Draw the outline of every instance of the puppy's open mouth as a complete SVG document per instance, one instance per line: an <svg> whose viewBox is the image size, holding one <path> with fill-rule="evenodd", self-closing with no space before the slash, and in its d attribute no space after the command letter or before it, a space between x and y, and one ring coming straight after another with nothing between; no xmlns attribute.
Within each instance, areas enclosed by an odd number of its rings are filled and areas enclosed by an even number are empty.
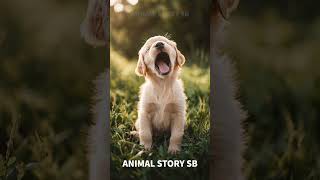
<svg viewBox="0 0 320 180"><path fill-rule="evenodd" d="M168 54L165 52L160 52L157 56L155 61L155 65L156 69L160 75L166 75L170 73L171 65L170 59Z"/></svg>

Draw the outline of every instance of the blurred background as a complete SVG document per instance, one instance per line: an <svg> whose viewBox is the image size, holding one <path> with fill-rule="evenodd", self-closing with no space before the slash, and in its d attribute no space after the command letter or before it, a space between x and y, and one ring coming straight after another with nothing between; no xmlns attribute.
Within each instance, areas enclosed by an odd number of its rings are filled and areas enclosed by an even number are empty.
<svg viewBox="0 0 320 180"><path fill-rule="evenodd" d="M110 4L111 6L111 33L110 39L112 47L128 58L131 59L137 60L139 50L147 39L156 35L165 35L177 42L178 47L184 55L188 57L186 62L189 65L193 64L207 66L208 62L207 53L209 49L209 0L205 0L200 2L196 2L181 0L176 1L166 0L162 1L146 0L142 1L134 0L123 1L117 0L112 0Z"/></svg>
<svg viewBox="0 0 320 180"><path fill-rule="evenodd" d="M246 0L240 2L238 10L231 17L225 51L234 59L238 69L238 79L240 83L240 99L248 113L248 119L245 123L248 139L248 146L245 156L246 160L245 169L248 179L293 179L300 179L309 180L320 179L319 137L320 117L320 53L319 49L320 41L320 14L318 9L320 3L315 1L284 0L280 1L273 0L263 1Z"/></svg>
<svg viewBox="0 0 320 180"><path fill-rule="evenodd" d="M91 82L105 67L103 49L94 49L86 45L80 37L79 28L87 7L87 1L63 0L49 0L45 1L35 0L24 1L18 0L6 0L0 2L0 179L87 179L86 142L86 130L90 122L90 106L93 86ZM247 0L240 2L238 9L231 17L227 32L225 51L236 63L240 88L239 96L249 116L245 124L248 137L248 147L245 153L245 172L248 179L298 179L320 179L319 141L320 95L319 49L320 29L319 1L278 0L261 1ZM118 19L111 19L111 26L118 31L112 31L111 42L113 47L119 50L118 54L132 61L137 59L137 51L151 32L162 34L168 31L189 60L187 66L207 67L208 63L206 42L209 38L207 26L208 15L205 7L206 0L191 4L188 0L174 1L145 0L140 4L138 0L132 0L117 2L113 0L112 13L119 12ZM146 14L144 18L124 18L126 13L132 13L134 9L152 9L156 6L163 12L178 12L183 14L178 16L170 14L161 13L161 17ZM194 9L203 12L190 17L191 10L185 14L185 9ZM201 59L199 63L192 59ZM121 45L127 49L120 50ZM196 18L187 23L192 18Z"/></svg>
<svg viewBox="0 0 320 180"><path fill-rule="evenodd" d="M20 0L0 1L0 179L35 179L48 180L87 179L87 172L86 141L87 127L91 122L90 106L94 88L92 80L106 67L105 57L105 51L101 49L95 49L87 45L80 37L80 24L85 16L87 5L87 0L77 1L49 0L45 1L37 0L24 1Z"/></svg>

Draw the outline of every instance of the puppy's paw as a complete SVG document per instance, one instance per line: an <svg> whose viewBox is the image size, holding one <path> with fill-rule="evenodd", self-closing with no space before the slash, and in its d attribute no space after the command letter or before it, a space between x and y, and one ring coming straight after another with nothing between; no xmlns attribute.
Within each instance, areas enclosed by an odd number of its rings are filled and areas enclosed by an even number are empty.
<svg viewBox="0 0 320 180"><path fill-rule="evenodd" d="M181 149L179 145L174 144L170 144L168 150L169 153L172 154L178 154L179 153Z"/></svg>
<svg viewBox="0 0 320 180"><path fill-rule="evenodd" d="M137 138L139 138L139 132L137 131L131 131L130 134L131 135Z"/></svg>
<svg viewBox="0 0 320 180"><path fill-rule="evenodd" d="M145 150L147 151L151 150L152 144L151 142L145 142L141 141L140 144L143 145Z"/></svg>

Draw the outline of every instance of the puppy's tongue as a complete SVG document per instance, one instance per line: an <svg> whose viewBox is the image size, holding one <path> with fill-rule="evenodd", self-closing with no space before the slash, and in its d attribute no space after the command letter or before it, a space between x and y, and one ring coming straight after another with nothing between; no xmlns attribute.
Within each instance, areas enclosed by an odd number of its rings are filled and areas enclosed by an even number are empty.
<svg viewBox="0 0 320 180"><path fill-rule="evenodd" d="M159 61L157 62L157 66L158 66L161 73L167 73L170 69L168 65L163 61Z"/></svg>

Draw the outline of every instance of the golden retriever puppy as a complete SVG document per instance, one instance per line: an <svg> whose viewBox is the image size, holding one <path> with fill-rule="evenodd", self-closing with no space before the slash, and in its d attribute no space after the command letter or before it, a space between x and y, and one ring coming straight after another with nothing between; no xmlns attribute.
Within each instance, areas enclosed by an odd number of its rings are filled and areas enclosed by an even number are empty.
<svg viewBox="0 0 320 180"><path fill-rule="evenodd" d="M211 66L210 70L211 76L211 92L210 96L211 108L211 131L210 140L211 144L210 155L211 159L210 172L210 179L219 180L244 180L245 177L243 173L243 158L242 154L245 148L245 135L243 132L242 122L245 121L246 113L242 108L242 106L237 97L237 82L235 77L236 72L231 59L226 55L223 52L224 33L230 23L227 21L231 14L237 7L239 3L239 0L213 0L210 22L210 56Z"/></svg>
<svg viewBox="0 0 320 180"><path fill-rule="evenodd" d="M148 39L140 50L138 63L135 71L137 75L145 77L145 83L140 88L140 100L138 104L138 118L135 125L140 140L140 144L147 150L151 149L152 145L152 136L155 131L161 131L170 130L171 134L168 152L174 154L180 151L180 146L184 132L184 128L186 120L186 97L184 92L183 83L179 77L180 69L185 62L185 58L177 48L177 46L175 42L162 36L155 36Z"/></svg>
<svg viewBox="0 0 320 180"><path fill-rule="evenodd" d="M109 0L88 0L88 5L87 12L85 18L81 24L81 25L80 29L81 35L85 40L87 43L93 46L103 46L107 44L108 42L108 35L107 37L108 31L107 33L108 29L103 27L107 27L109 11Z"/></svg>

